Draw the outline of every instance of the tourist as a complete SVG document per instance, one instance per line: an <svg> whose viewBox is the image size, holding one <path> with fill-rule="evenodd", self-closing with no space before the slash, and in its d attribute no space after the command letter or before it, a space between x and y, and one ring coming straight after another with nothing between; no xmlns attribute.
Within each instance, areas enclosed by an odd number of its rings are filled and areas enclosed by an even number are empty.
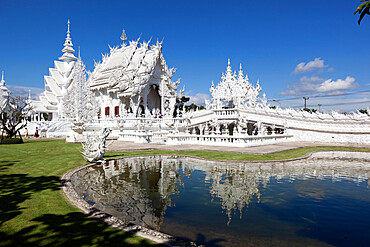
<svg viewBox="0 0 370 247"><path fill-rule="evenodd" d="M35 132L34 137L37 137L35 138L39 137L38 128L37 126Z"/></svg>
<svg viewBox="0 0 370 247"><path fill-rule="evenodd" d="M25 132L25 137L28 138L29 138L29 135L28 130L29 129L25 128L26 134Z"/></svg>

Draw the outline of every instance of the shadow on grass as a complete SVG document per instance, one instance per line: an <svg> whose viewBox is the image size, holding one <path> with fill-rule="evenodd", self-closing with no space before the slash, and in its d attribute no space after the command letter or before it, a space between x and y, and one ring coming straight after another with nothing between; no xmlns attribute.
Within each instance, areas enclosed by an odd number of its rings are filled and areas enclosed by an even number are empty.
<svg viewBox="0 0 370 247"><path fill-rule="evenodd" d="M45 214L32 220L35 224L24 228L14 233L7 233L3 231L0 232L0 246L90 246L94 245L99 246L148 246L152 244L148 241L137 237L125 232L108 227L106 224L81 213L68 213L64 215ZM6 222L13 219L23 213L24 208L20 207L21 203L31 198L34 193L49 189L55 191L60 190L60 179L56 176L43 176L33 177L26 174L0 174L0 227Z"/></svg>
<svg viewBox="0 0 370 247"><path fill-rule="evenodd" d="M0 219L0 226L5 222L13 218L22 213L22 208L18 205L31 197L33 193L48 189L59 190L60 185L58 177L54 176L48 176L32 177L25 174L2 174L0 177ZM13 165L12 163L8 163L7 166ZM1 168L6 170L2 164Z"/></svg>
<svg viewBox="0 0 370 247"><path fill-rule="evenodd" d="M5 171L11 166L15 165L15 164L20 161L14 160L10 161L4 160L6 161L0 161L0 172Z"/></svg>
<svg viewBox="0 0 370 247"><path fill-rule="evenodd" d="M129 233L108 227L106 224L81 213L69 213L65 215L45 214L32 220L40 225L44 228L35 232L35 226L31 226L23 229L17 233L8 235L0 232L0 238L3 240L1 245L8 246L90 246L150 246L154 245L147 240L139 238Z"/></svg>

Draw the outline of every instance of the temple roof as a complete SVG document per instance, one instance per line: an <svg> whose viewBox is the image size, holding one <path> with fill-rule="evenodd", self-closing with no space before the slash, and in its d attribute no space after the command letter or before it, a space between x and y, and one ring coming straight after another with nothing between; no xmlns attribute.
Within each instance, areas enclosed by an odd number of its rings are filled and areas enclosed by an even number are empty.
<svg viewBox="0 0 370 247"><path fill-rule="evenodd" d="M65 40L64 47L62 51L63 55L58 58L62 61L54 61L55 68L49 68L49 75L44 75L45 90L40 96L40 101L31 101L35 111L44 112L57 111L60 99L68 88L69 87L73 77L72 73L75 63L77 59L74 55L75 49L74 51L70 33L70 21L68 20L67 36Z"/></svg>
<svg viewBox="0 0 370 247"><path fill-rule="evenodd" d="M88 83L92 90L96 90L106 88L111 92L117 92L121 94L130 95L140 92L147 83L151 76L158 77L159 80L165 79L167 82L171 82L171 78L174 71L173 69L169 70L164 59L161 51L162 49L162 42L158 42L154 45L150 46L148 42L139 43L139 39L135 41L130 41L128 45L125 44L125 37L124 33L121 38L123 42L122 46L111 48L109 55L103 55L103 59L101 63L97 63L95 69L90 75ZM160 66L161 73L155 76L155 70L156 66Z"/></svg>

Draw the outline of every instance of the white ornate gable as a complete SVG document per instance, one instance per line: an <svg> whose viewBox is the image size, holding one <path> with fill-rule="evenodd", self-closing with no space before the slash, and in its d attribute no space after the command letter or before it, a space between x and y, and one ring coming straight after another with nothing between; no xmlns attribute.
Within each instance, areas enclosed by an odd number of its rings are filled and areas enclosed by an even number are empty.
<svg viewBox="0 0 370 247"><path fill-rule="evenodd" d="M213 81L210 90L212 97L212 104L207 104L210 106L217 109L224 108L236 108L244 106L251 107L255 107L261 88L258 81L256 87L255 87L250 83L247 75L244 77L241 65L240 64L240 69L238 74L232 72L230 64L230 60L228 60L228 65L225 74L222 74L221 81L215 88Z"/></svg>

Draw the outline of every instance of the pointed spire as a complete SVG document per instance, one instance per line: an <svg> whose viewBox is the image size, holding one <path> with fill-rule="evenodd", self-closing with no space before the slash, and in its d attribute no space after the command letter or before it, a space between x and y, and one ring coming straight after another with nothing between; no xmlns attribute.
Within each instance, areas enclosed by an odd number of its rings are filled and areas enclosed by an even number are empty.
<svg viewBox="0 0 370 247"><path fill-rule="evenodd" d="M127 37L124 29L123 28L122 34L120 38L122 42L122 46L125 46L126 45Z"/></svg>
<svg viewBox="0 0 370 247"><path fill-rule="evenodd" d="M4 77L4 71L2 71L2 78L0 82L0 97L3 96L8 96L10 95L10 91L6 88Z"/></svg>
<svg viewBox="0 0 370 247"><path fill-rule="evenodd" d="M225 74L229 74L232 75L232 72L230 64L230 59L228 59L227 73Z"/></svg>
<svg viewBox="0 0 370 247"><path fill-rule="evenodd" d="M64 47L62 51L63 53L62 57L58 58L61 60L65 62L68 62L77 60L77 59L74 55L75 50L73 48L72 39L71 41L70 32L70 22L68 19L67 26L67 36L65 40Z"/></svg>
<svg viewBox="0 0 370 247"><path fill-rule="evenodd" d="M242 64L240 62L240 67L238 77L239 75L239 79L243 80L244 78L242 77L244 77L242 68Z"/></svg>
<svg viewBox="0 0 370 247"><path fill-rule="evenodd" d="M28 100L31 101L31 90L29 88L29 91Z"/></svg>
<svg viewBox="0 0 370 247"><path fill-rule="evenodd" d="M0 86L3 86L1 87L5 86L4 73L4 71L2 71L2 78L0 82Z"/></svg>

